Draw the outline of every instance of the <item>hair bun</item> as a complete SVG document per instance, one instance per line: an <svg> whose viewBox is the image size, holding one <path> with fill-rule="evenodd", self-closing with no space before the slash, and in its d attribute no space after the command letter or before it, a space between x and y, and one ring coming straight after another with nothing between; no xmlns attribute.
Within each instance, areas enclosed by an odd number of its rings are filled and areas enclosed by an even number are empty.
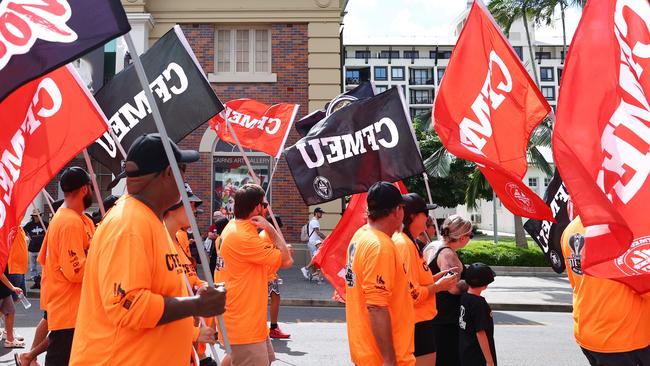
<svg viewBox="0 0 650 366"><path fill-rule="evenodd" d="M442 229L442 235L444 236L448 236L450 235L450 231L448 227L446 227Z"/></svg>

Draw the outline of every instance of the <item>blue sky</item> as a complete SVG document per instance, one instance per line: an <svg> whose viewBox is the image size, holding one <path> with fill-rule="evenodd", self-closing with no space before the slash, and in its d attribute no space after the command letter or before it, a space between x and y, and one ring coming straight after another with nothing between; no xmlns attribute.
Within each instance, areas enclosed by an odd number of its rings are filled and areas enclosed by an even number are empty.
<svg viewBox="0 0 650 366"><path fill-rule="evenodd" d="M399 36L410 37L416 35L453 36L453 22L467 5L467 0L350 0L346 9L348 13L345 18L344 43L362 43L369 38L376 39ZM558 10L556 27L544 27L537 30L537 38L547 42L556 37L561 37L561 25ZM571 36L575 30L580 16L580 11L571 8L567 13L567 33Z"/></svg>

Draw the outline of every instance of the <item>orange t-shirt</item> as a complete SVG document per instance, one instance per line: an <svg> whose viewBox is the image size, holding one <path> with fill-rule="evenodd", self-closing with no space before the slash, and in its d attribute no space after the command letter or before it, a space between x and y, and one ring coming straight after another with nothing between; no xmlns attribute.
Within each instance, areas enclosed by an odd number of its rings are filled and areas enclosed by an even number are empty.
<svg viewBox="0 0 650 366"><path fill-rule="evenodd" d="M415 319L415 323L419 322L431 320L435 317L437 313L436 300L435 296L430 296L427 286L434 283L433 276L425 260L420 256L416 244L404 233L395 233L392 238L397 250L405 264L411 297L414 303Z"/></svg>
<svg viewBox="0 0 650 366"><path fill-rule="evenodd" d="M231 343L236 345L264 342L268 338L267 315L267 288L269 270L276 270L280 267L282 258L280 252L269 239L260 237L254 225L248 220L235 219L230 221L224 229L221 236L220 254L223 259L223 267L215 277L215 282L224 281L227 292L226 310L222 317Z"/></svg>
<svg viewBox="0 0 650 366"><path fill-rule="evenodd" d="M43 264L41 287L41 299L42 307L48 311L48 330L71 329L75 327L80 296L86 261L86 254L89 248L90 241L95 231L95 226L91 219L86 216L66 207L60 207L51 221L45 236L39 257L39 262Z"/></svg>
<svg viewBox="0 0 650 366"><path fill-rule="evenodd" d="M381 231L373 229L368 225L363 225L354 235L348 247L346 273L346 315L350 352L353 363L366 366L382 366L383 360L372 330L367 309L368 305L387 307L390 314L393 344L398 365L415 365L414 348L414 309L409 287L405 264L390 237Z"/></svg>
<svg viewBox="0 0 650 366"><path fill-rule="evenodd" d="M71 356L70 365L185 365L189 363L194 329L192 316L158 326L164 310L164 297L183 297L189 295L182 275L183 271L179 256L164 225L150 208L132 196L124 195L119 199L100 224L88 255Z"/></svg>
<svg viewBox="0 0 650 366"><path fill-rule="evenodd" d="M274 281L274 280L278 279L278 277L277 272L278 268L267 267L267 278L268 282ZM270 240L270 239L267 234L266 231L261 231L259 234L261 238Z"/></svg>
<svg viewBox="0 0 650 366"><path fill-rule="evenodd" d="M585 230L579 218L575 218L567 227L562 236L561 244L569 280L573 289L573 305L574 333L577 343L584 348L591 351L604 353L625 352L644 348L650 344L650 321L648 317L650 310L650 301L644 298L627 286L614 280L594 277L582 273L581 258L585 242L584 237Z"/></svg>
<svg viewBox="0 0 650 366"><path fill-rule="evenodd" d="M28 267L28 256L26 239L26 235L23 228L19 227L17 232L13 243L11 247L9 252L8 263L8 274L26 274Z"/></svg>
<svg viewBox="0 0 650 366"><path fill-rule="evenodd" d="M183 230L178 230L175 235L176 239L174 242L176 250L179 254L179 258L184 271L187 276L190 283L193 289L203 286L206 282L199 278L197 272L196 265L191 256L191 253L189 247L189 240L187 232Z"/></svg>

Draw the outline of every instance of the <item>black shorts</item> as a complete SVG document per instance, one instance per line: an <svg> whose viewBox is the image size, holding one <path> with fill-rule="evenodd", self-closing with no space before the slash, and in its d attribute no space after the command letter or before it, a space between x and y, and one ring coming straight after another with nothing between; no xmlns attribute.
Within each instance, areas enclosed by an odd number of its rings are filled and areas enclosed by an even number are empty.
<svg viewBox="0 0 650 366"><path fill-rule="evenodd" d="M47 312L48 311L43 311L43 319L46 320L47 320L48 317Z"/></svg>
<svg viewBox="0 0 650 366"><path fill-rule="evenodd" d="M415 346L414 351L414 356L417 357L437 352L436 351L435 331L434 327L433 320L419 322L415 324L414 339Z"/></svg>
<svg viewBox="0 0 650 366"><path fill-rule="evenodd" d="M435 334L436 348L437 352L436 357L436 366L455 366L460 365L459 348L459 329L458 322L454 324L437 324L434 326Z"/></svg>
<svg viewBox="0 0 650 366"><path fill-rule="evenodd" d="M50 331L48 336L49 340L45 361L45 366L67 366L69 363L73 338L74 334L74 329L63 329Z"/></svg>
<svg viewBox="0 0 650 366"><path fill-rule="evenodd" d="M626 352L612 353L603 353L591 351L584 348L581 348L591 366L627 366L650 365L650 345L641 349Z"/></svg>

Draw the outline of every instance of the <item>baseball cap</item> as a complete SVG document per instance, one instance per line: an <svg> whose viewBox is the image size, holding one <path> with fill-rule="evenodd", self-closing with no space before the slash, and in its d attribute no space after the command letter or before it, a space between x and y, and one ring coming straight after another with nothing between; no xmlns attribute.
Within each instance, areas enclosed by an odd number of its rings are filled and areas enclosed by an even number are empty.
<svg viewBox="0 0 650 366"><path fill-rule="evenodd" d="M42 214L40 210L38 208L34 208L32 211L31 216L38 216Z"/></svg>
<svg viewBox="0 0 650 366"><path fill-rule="evenodd" d="M318 207L314 209L314 213L324 213L324 211L319 207Z"/></svg>
<svg viewBox="0 0 650 366"><path fill-rule="evenodd" d="M464 274L464 278L467 284L471 287L480 287L485 286L493 282L496 275L495 273L488 265L478 262L470 265L465 269Z"/></svg>
<svg viewBox="0 0 650 366"><path fill-rule="evenodd" d="M195 207L197 207L198 208L203 202L199 197L194 194L190 186L186 181L185 184L184 182L186 192L188 196L190 202L195 202Z"/></svg>
<svg viewBox="0 0 650 366"><path fill-rule="evenodd" d="M435 204L427 204L424 200L419 194L415 193L409 193L402 196L405 206L405 213L411 215L409 214L414 214L423 213L428 214L428 211L439 207Z"/></svg>
<svg viewBox="0 0 650 366"><path fill-rule="evenodd" d="M60 179L60 186L63 192L71 192L76 190L86 185L90 184L91 180L89 174L83 169L79 167L74 166L66 169L63 172Z"/></svg>
<svg viewBox="0 0 650 366"><path fill-rule="evenodd" d="M164 148L161 136L157 133L143 135L139 137L134 141L129 150L126 159L127 162L134 162L139 168L135 171L124 172L126 177L136 177L159 172L165 169L169 164ZM172 151L178 163L190 163L198 161L200 156L198 152L194 150L182 150L169 138Z"/></svg>
<svg viewBox="0 0 650 366"><path fill-rule="evenodd" d="M368 211L375 211L387 209L393 209L403 202L402 196L398 188L392 184L384 181L380 181L372 185L368 191L367 198Z"/></svg>

